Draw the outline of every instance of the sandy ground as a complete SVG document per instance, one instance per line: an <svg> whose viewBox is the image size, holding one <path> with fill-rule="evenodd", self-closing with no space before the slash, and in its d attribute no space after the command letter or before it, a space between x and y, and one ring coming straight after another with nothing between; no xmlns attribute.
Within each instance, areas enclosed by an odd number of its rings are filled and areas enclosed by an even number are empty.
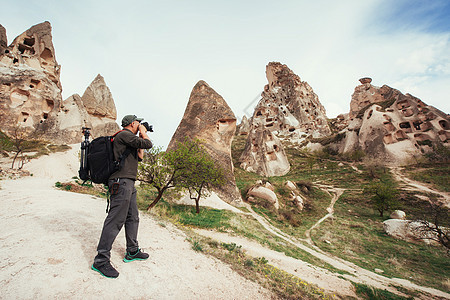
<svg viewBox="0 0 450 300"><path fill-rule="evenodd" d="M0 270L0 299L155 299L271 299L271 293L234 272L226 265L217 260L194 251L182 232L170 224L163 224L142 214L139 234L140 246L151 255L147 261L123 263L122 259L125 252L125 238L122 230L114 244L112 252L112 262L121 274L117 279L105 278L90 269L105 215L106 200L90 196L60 191L53 188L55 182L69 179L77 174L78 144L73 150L63 153L54 154L31 162L25 166L34 176L15 180L0 180L0 228L1 255Z"/></svg>

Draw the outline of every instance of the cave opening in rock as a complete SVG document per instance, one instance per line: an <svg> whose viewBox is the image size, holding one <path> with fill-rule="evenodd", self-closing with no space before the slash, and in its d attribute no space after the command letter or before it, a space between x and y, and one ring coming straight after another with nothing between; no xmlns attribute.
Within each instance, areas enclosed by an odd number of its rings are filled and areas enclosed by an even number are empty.
<svg viewBox="0 0 450 300"><path fill-rule="evenodd" d="M448 130L449 128L449 123L445 120L441 120L440 119L439 124L444 130Z"/></svg>
<svg viewBox="0 0 450 300"><path fill-rule="evenodd" d="M23 44L24 44L31 47L32 46L35 44L35 38L31 37L32 38L24 38Z"/></svg>

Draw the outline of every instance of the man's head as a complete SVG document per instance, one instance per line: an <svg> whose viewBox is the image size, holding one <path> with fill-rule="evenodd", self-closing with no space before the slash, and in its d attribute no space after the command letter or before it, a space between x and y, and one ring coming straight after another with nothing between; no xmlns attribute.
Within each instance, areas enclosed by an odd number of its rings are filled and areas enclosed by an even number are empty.
<svg viewBox="0 0 450 300"><path fill-rule="evenodd" d="M123 117L122 122L122 127L128 129L134 133L136 134L138 132L140 123L143 119L144 118L138 118L137 116L133 115L127 115Z"/></svg>

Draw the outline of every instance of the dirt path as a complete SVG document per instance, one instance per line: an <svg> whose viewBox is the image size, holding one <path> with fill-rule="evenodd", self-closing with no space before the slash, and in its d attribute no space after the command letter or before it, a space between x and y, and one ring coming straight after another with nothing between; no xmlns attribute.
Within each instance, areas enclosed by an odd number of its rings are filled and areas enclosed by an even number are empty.
<svg viewBox="0 0 450 300"><path fill-rule="evenodd" d="M334 210L334 206L336 202L343 193L345 191L344 189L328 187L329 186L319 186L323 189L332 197L330 204L327 208L327 210L328 214L327 214L314 224L312 227L305 231L306 240L308 244L313 245L314 245L310 234L312 230L316 228L324 221L329 218L333 216Z"/></svg>
<svg viewBox="0 0 450 300"><path fill-rule="evenodd" d="M443 205L450 209L450 194L442 191L438 191L427 185L423 183L416 181L405 176L404 172L402 172L402 168L396 167L391 167L391 171L397 181L402 182L407 186L406 189L413 191L429 193L437 195Z"/></svg>
<svg viewBox="0 0 450 300"><path fill-rule="evenodd" d="M151 255L146 262L123 263L122 259L125 252L125 238L122 230L115 242L112 251L112 262L121 274L117 279L105 278L90 269L105 215L105 200L91 196L60 191L53 188L55 181L69 179L76 174L77 164L77 155L75 150L62 154L54 154L36 161L27 166L34 176L15 180L0 180L0 201L0 242L2 246L0 252L2 259L0 263L0 299L259 299L271 299L271 293L234 272L229 266L215 259L194 251L185 234L169 223L164 224L153 219L147 215L141 213L139 238L140 246Z"/></svg>

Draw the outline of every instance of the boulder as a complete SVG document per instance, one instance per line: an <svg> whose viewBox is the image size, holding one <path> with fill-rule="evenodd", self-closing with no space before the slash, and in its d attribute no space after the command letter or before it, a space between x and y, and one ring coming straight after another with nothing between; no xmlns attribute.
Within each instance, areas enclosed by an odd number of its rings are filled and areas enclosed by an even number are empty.
<svg viewBox="0 0 450 300"><path fill-rule="evenodd" d="M420 222L416 221L403 220L397 219L389 219L385 221L384 220L383 225L384 231L389 235L395 238L400 239L407 241L415 241L420 240L428 244L437 243L436 241L437 237L435 233L425 230L424 229L424 224ZM430 226L434 226L432 223Z"/></svg>
<svg viewBox="0 0 450 300"><path fill-rule="evenodd" d="M406 218L406 213L403 211L399 210L395 210L392 214L391 212L390 218L392 219L396 219L405 220Z"/></svg>
<svg viewBox="0 0 450 300"><path fill-rule="evenodd" d="M292 200L294 205L296 205L296 206L300 211L303 210L304 206L304 202L303 198L299 195L296 195L294 192Z"/></svg>
<svg viewBox="0 0 450 300"><path fill-rule="evenodd" d="M293 191L297 190L297 186L293 182L288 180L289 181L286 181L285 185L289 190Z"/></svg>
<svg viewBox="0 0 450 300"><path fill-rule="evenodd" d="M248 196L257 197L268 201L273 204L276 209L279 209L279 204L278 199L275 193L270 189L264 186L260 186L256 185L249 189L248 193L247 194Z"/></svg>
<svg viewBox="0 0 450 300"><path fill-rule="evenodd" d="M214 190L222 200L228 203L239 206L243 205L241 196L235 182L231 153L231 144L236 128L236 117L224 99L204 81L199 81L194 87L192 91L183 117L168 146L168 150L175 148L178 142L182 142L187 138L192 139L197 138L202 142L208 153L214 160L219 165L226 171L227 177L227 182L220 189Z"/></svg>

